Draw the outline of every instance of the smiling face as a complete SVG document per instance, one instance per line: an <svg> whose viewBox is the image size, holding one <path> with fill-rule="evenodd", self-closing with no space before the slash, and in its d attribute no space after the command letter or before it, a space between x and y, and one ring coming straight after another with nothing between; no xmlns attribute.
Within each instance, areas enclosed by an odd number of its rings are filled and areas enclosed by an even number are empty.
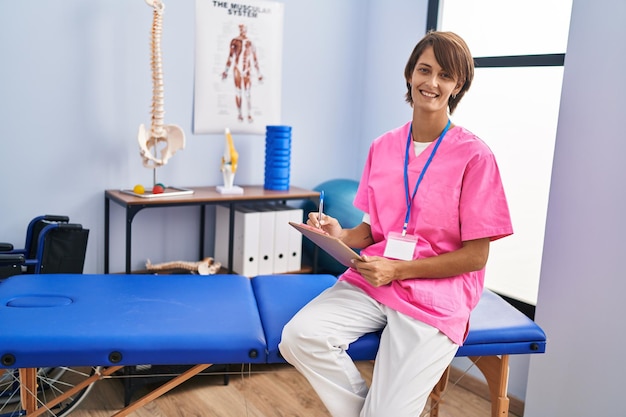
<svg viewBox="0 0 626 417"><path fill-rule="evenodd" d="M429 96L421 93L430 93L431 105L447 100L448 111L452 114L458 104L471 85L474 74L474 64L472 56L465 42L459 36L452 32L446 32L430 31L416 45L408 59L404 72L407 89L405 96L407 102L413 106L415 100L419 99L420 105L426 103L424 98ZM447 89L447 99L445 87L450 79L456 81L453 87ZM432 79L430 86L426 79L429 75Z"/></svg>
<svg viewBox="0 0 626 417"><path fill-rule="evenodd" d="M432 46L428 46L419 57L411 76L411 79L407 80L411 87L411 96L413 100L413 107L432 112L442 111L446 113L450 96L458 94L461 86L456 81L451 73L441 67L436 58Z"/></svg>

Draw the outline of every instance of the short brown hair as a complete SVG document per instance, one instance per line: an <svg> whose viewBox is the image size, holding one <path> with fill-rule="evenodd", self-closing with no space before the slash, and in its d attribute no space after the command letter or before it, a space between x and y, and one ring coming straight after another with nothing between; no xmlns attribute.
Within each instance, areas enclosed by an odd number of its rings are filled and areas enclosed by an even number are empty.
<svg viewBox="0 0 626 417"><path fill-rule="evenodd" d="M406 65L404 73L407 86L406 101L413 106L413 101L410 82L415 67L420 56L427 47L432 46L435 57L440 66L452 75L455 80L463 83L462 87L458 94L454 97L450 96L448 103L449 111L451 115L467 90L469 89L473 79L474 73L474 61L467 45L463 39L455 33L451 32L429 31L417 44L411 54Z"/></svg>

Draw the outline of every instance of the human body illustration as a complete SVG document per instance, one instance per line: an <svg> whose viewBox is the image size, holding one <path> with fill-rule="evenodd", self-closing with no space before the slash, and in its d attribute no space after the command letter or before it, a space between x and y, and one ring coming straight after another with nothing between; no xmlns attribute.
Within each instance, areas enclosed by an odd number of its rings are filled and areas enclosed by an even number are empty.
<svg viewBox="0 0 626 417"><path fill-rule="evenodd" d="M470 313L479 301L482 292L490 242L513 233L509 210L495 157L486 144L471 132L451 122L450 116L470 86L474 75L473 59L465 42L452 32L429 32L415 47L405 66L406 100L412 108L412 120L385 133L372 142L354 202L355 207L364 212L362 223L351 229L344 229L334 217L310 212L306 223L340 239L350 247L361 249L362 260L357 260L339 277L338 282L301 309L284 328L280 348L282 356L307 378L333 417L414 417L420 415L432 389L446 370L467 335ZM380 332L381 337L370 387L346 352L350 344L369 332Z"/></svg>
<svg viewBox="0 0 626 417"><path fill-rule="evenodd" d="M222 79L227 79L231 64L233 68L233 76L235 88L235 100L238 113L238 120L243 122L244 118L242 108L244 97L246 102L247 118L248 122L253 123L251 98L252 76L252 67L254 66L259 83L264 79L259 68L256 46L248 37L246 24L239 24L239 35L231 40L229 49L229 53L224 72L222 74Z"/></svg>

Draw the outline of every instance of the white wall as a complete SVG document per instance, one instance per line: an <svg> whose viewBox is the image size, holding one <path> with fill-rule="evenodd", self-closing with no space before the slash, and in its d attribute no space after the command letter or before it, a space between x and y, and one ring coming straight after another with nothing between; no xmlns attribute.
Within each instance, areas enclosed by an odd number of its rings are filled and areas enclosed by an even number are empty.
<svg viewBox="0 0 626 417"><path fill-rule="evenodd" d="M136 140L139 123L149 124L149 107L152 99L149 46L152 12L144 0L76 0L27 2L0 0L0 119L2 123L0 226L0 240L22 246L28 221L40 213L65 214L91 230L84 272L103 272L104 189L130 188L137 183L152 185L152 170L142 167ZM291 184L310 188L330 178L359 178L362 162L357 156L382 129L371 127L371 119L388 129L401 121L389 100L373 108L363 105L372 95L402 88L402 81L380 76L391 72L400 78L409 49L424 33L427 1L395 0L392 5L383 0L319 0L312 2L285 0L282 122L293 126ZM186 133L187 147L156 172L158 181L177 186L215 185L221 183L219 161L224 148L222 135L192 135L191 129L194 76L194 20L195 0L166 1L162 40L165 89L165 123L179 124ZM141 269L146 261L197 260L198 211L190 207L143 211L135 217L132 269ZM263 184L264 139L263 135L235 136L241 162L236 179L237 184ZM118 206L112 205L112 271L123 270L123 212ZM209 209L207 255L213 254L211 213ZM387 61L382 62L376 54L383 50ZM402 95L391 97L402 107Z"/></svg>
<svg viewBox="0 0 626 417"><path fill-rule="evenodd" d="M378 0L370 2L366 40L365 63L363 67L364 83L361 88L363 94L357 152L358 164L357 179L360 179L362 167L366 159L370 144L379 135L410 120L412 116L412 109L405 101L406 85L404 70L407 60L415 45L424 34L426 29L427 0L416 1L398 0L390 1Z"/></svg>
<svg viewBox="0 0 626 417"><path fill-rule="evenodd" d="M623 358L626 336L624 329L626 283L624 271L624 234L626 230L626 165L624 161L626 142L622 124L625 112L626 80L622 72L626 64L626 47L623 41L626 37L626 2L619 0L597 0L592 2L574 0L568 47L564 70L564 79L551 186L536 318L548 335L547 354L531 356L525 417L566 416L570 417L607 416L624 416L624 376L626 369Z"/></svg>

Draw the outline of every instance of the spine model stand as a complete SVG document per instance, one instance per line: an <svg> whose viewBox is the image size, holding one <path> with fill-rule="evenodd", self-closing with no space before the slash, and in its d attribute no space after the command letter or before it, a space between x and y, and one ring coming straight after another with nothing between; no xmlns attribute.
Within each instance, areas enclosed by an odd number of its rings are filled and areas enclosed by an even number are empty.
<svg viewBox="0 0 626 417"><path fill-rule="evenodd" d="M154 169L167 163L168 159L185 146L185 136L183 131L179 126L171 124L164 124L164 89L161 50L161 41L163 14L165 6L160 0L146 0L147 4L153 7L153 21L151 35L151 62L153 91L151 115L151 127L148 133L142 123L139 128L138 140L144 167Z"/></svg>

